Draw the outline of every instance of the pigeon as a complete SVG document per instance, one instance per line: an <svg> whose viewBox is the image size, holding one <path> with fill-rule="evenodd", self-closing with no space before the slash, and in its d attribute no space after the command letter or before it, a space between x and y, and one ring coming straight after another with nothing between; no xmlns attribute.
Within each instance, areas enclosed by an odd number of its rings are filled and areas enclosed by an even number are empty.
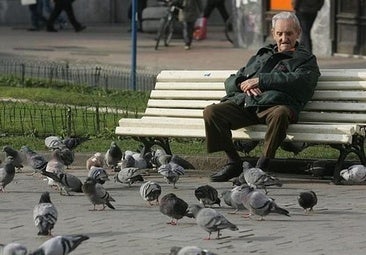
<svg viewBox="0 0 366 255"><path fill-rule="evenodd" d="M116 182L124 183L128 184L129 188L133 183L138 182L143 182L144 180L141 174L141 170L139 168L133 167L129 167L125 168L120 169L120 171L115 174L114 178Z"/></svg>
<svg viewBox="0 0 366 255"><path fill-rule="evenodd" d="M112 209L116 209L115 208L111 203L112 201L115 202L114 198L106 191L102 184L98 183L97 182L96 180L90 177L88 177L82 186L83 193L87 196L92 203L94 207L92 210L95 211L95 207L100 204L102 205L102 209L100 210L104 210L106 206L107 206Z"/></svg>
<svg viewBox="0 0 366 255"><path fill-rule="evenodd" d="M3 167L0 167L0 192L5 192L5 186L12 182L15 176L15 167L11 159L10 161L6 162Z"/></svg>
<svg viewBox="0 0 366 255"><path fill-rule="evenodd" d="M70 149L65 147L65 148L60 149L60 155L61 159L67 168L74 162L75 158L75 156L74 151L70 150Z"/></svg>
<svg viewBox="0 0 366 255"><path fill-rule="evenodd" d="M250 215L256 215L261 217L257 220L264 220L264 216L266 216L271 213L275 213L290 216L288 211L278 206L273 199L269 197L261 191L255 189L251 187L250 186L251 191L246 195L244 196L243 201L244 206L250 211Z"/></svg>
<svg viewBox="0 0 366 255"><path fill-rule="evenodd" d="M42 155L32 150L30 147L26 146L22 146L20 150L21 153L25 153L23 154L25 155L27 164L36 172L40 172L45 171L47 164L48 163L45 157Z"/></svg>
<svg viewBox="0 0 366 255"><path fill-rule="evenodd" d="M185 171L183 167L175 163L171 162L167 163L169 164L165 164L159 167L158 169L158 173L160 173L169 184L171 183L173 184L173 188L176 188L176 183L179 179L179 178L182 174L183 176Z"/></svg>
<svg viewBox="0 0 366 255"><path fill-rule="evenodd" d="M51 150L64 148L65 146L65 144L63 142L61 137L57 136L49 136L45 138L44 142L46 147Z"/></svg>
<svg viewBox="0 0 366 255"><path fill-rule="evenodd" d="M66 235L62 236L56 236L46 241L37 249L30 253L28 254L31 255L66 255L70 253L74 250L84 241L89 239L89 237L85 235Z"/></svg>
<svg viewBox="0 0 366 255"><path fill-rule="evenodd" d="M233 208L235 208L235 211L232 213L236 213L240 210L243 210L248 209L244 206L243 201L244 197L250 193L251 192L251 188L246 184L242 184L244 185L234 187L231 191L230 194L230 200Z"/></svg>
<svg viewBox="0 0 366 255"><path fill-rule="evenodd" d="M42 194L38 204L34 206L33 213L33 217L34 223L38 230L38 235L45 235L43 236L51 235L51 231L56 223L58 215L57 209L51 201L49 192L42 193Z"/></svg>
<svg viewBox="0 0 366 255"><path fill-rule="evenodd" d="M252 168L252 166L248 161L244 161L242 165L243 171L238 177L233 178L233 181L232 182L234 186L240 186L244 184L248 184L247 183L245 179L244 173L246 169L248 169Z"/></svg>
<svg viewBox="0 0 366 255"><path fill-rule="evenodd" d="M5 255L26 255L28 254L28 250L27 249L24 245L14 242L3 245L4 244L0 244L0 254Z"/></svg>
<svg viewBox="0 0 366 255"><path fill-rule="evenodd" d="M195 189L194 193L196 198L202 203L205 208L207 205L211 205L218 204L220 207L221 205L221 201L219 197L218 196L218 191L213 187L209 185L204 185Z"/></svg>
<svg viewBox="0 0 366 255"><path fill-rule="evenodd" d="M216 254L209 251L196 246L188 246L182 247L172 246L170 250L170 254L168 255L216 255Z"/></svg>
<svg viewBox="0 0 366 255"><path fill-rule="evenodd" d="M157 168L161 166L161 165L168 164L170 161L172 157L172 155L167 154L164 150L160 149L156 149L151 152L152 154L150 161L150 162L153 167L157 167Z"/></svg>
<svg viewBox="0 0 366 255"><path fill-rule="evenodd" d="M187 213L188 204L182 199L178 197L174 194L172 193L168 193L160 199L159 205L159 209L161 213L170 217L171 218L170 222L166 222L168 223L166 224L177 225L178 220L184 217L184 216L188 216Z"/></svg>
<svg viewBox="0 0 366 255"><path fill-rule="evenodd" d="M229 229L233 231L239 230L238 229L238 227L234 224L232 223L219 212L216 210L212 208L203 208L199 205L193 204L189 206L188 210L189 214L193 216L196 219L197 225L209 233L208 237L204 239L210 240L211 238L211 233L213 232L217 232L217 239L220 239L220 231L224 229Z"/></svg>
<svg viewBox="0 0 366 255"><path fill-rule="evenodd" d="M97 181L97 183L103 184L107 181L110 180L108 176L108 174L104 168L102 167L91 166L91 167L88 173L88 177L91 177Z"/></svg>
<svg viewBox="0 0 366 255"><path fill-rule="evenodd" d="M304 142L289 142L285 141L287 142L282 142L280 146L283 150L294 153L294 155L298 155L298 154L309 146L310 145Z"/></svg>
<svg viewBox="0 0 366 255"><path fill-rule="evenodd" d="M97 152L89 158L87 159L86 164L86 169L89 170L92 166L99 167L104 167L104 155L102 153L98 152Z"/></svg>
<svg viewBox="0 0 366 255"><path fill-rule="evenodd" d="M60 151L60 149L56 149L52 151L50 160L47 163L45 171L57 174L64 173L65 173L65 169L66 167L63 162L61 158ZM57 184L52 178L48 177L47 176L49 186L58 186Z"/></svg>
<svg viewBox="0 0 366 255"><path fill-rule="evenodd" d="M309 212L313 211L313 207L316 205L318 200L317 197L316 193L313 191L304 191L306 192L301 192L297 198L299 205L305 210L305 214L309 213Z"/></svg>
<svg viewBox="0 0 366 255"><path fill-rule="evenodd" d="M161 195L162 189L161 191L161 186L157 183L152 181L148 181L144 183L143 183L140 188L140 193L141 197L150 204L151 206L153 201L156 201L157 204L159 204L159 196Z"/></svg>
<svg viewBox="0 0 366 255"><path fill-rule="evenodd" d="M118 162L120 162L122 158L122 152L120 148L115 141L112 141L110 146L106 153L105 154L105 162L107 166L113 169L117 166Z"/></svg>
<svg viewBox="0 0 366 255"><path fill-rule="evenodd" d="M41 172L41 174L45 176L49 177L55 181L55 183L59 185L60 193L60 195L71 195L70 192L74 192L81 193L82 191L82 184L81 180L77 177L71 174L67 173L53 173L45 171Z"/></svg>
<svg viewBox="0 0 366 255"><path fill-rule="evenodd" d="M282 184L279 179L270 175L269 175L259 168L256 167L252 168L245 168L243 167L244 176L245 180L249 186L251 186L255 188L262 188L265 190L266 194L268 193L266 187L271 186L277 186L281 188Z"/></svg>
<svg viewBox="0 0 366 255"><path fill-rule="evenodd" d="M366 179L366 167L363 165L352 165L345 169L344 169L340 171L340 175L344 180L352 182L359 183L364 182Z"/></svg>
<svg viewBox="0 0 366 255"><path fill-rule="evenodd" d="M128 154L124 155L120 162L118 162L116 167L114 169L115 172L117 172L121 170L122 168L135 167L135 159L133 155L134 154Z"/></svg>
<svg viewBox="0 0 366 255"><path fill-rule="evenodd" d="M67 137L62 140L62 142L65 146L67 148L70 150L73 150L78 146L84 142L88 140L89 140L89 136L83 137L77 137L73 136L71 137Z"/></svg>
<svg viewBox="0 0 366 255"><path fill-rule="evenodd" d="M19 169L23 168L24 155L18 151L7 145L3 147L3 152L5 152L5 155L6 159L11 159L15 168Z"/></svg>

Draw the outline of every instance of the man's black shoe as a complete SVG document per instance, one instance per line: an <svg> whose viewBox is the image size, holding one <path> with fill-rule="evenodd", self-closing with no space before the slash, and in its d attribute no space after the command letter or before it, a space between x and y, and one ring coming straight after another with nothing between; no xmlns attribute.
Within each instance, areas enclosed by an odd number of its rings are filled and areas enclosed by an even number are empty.
<svg viewBox="0 0 366 255"><path fill-rule="evenodd" d="M210 176L212 182L224 182L228 181L232 178L237 177L241 174L243 170L241 161L240 163L229 163L224 166L221 170L214 174Z"/></svg>

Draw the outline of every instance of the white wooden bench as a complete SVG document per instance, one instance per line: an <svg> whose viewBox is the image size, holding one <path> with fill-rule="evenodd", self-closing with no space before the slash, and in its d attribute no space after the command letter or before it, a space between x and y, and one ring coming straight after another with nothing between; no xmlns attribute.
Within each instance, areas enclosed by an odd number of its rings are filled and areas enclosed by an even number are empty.
<svg viewBox="0 0 366 255"><path fill-rule="evenodd" d="M205 106L218 102L225 95L224 80L237 70L199 70L195 71L175 70L165 70L158 75L155 87L151 92L144 115L139 119L124 118L119 121L119 125L114 132L119 136L131 136L145 144L148 148L156 144L161 146L170 154L169 138L177 137L194 138L205 138L205 132L202 112ZM339 176L339 171L348 154L355 153L364 165L366 161L364 150L364 144L366 121L366 70L352 69L323 69L316 90L312 99L301 113L297 124L290 125L286 139L288 141L295 141L329 145L339 150L339 155L334 176ZM242 140L263 140L266 130L266 125L256 125L233 131L233 139Z"/></svg>

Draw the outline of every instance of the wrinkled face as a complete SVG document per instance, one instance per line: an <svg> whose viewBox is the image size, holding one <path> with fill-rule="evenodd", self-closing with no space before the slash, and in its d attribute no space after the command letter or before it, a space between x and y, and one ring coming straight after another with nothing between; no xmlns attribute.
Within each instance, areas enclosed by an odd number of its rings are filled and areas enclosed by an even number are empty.
<svg viewBox="0 0 366 255"><path fill-rule="evenodd" d="M286 51L290 51L294 50L294 49L296 42L300 35L300 30L292 19L279 19L275 24L274 28L272 28L272 33L273 37L277 44L279 53L280 52Z"/></svg>

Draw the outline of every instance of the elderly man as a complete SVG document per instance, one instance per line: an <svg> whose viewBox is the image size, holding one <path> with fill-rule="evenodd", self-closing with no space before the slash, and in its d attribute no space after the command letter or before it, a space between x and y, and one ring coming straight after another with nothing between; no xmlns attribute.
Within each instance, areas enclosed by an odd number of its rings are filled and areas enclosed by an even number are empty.
<svg viewBox="0 0 366 255"><path fill-rule="evenodd" d="M256 55L250 58L246 66L226 79L225 86L227 94L220 103L207 106L203 112L205 124L207 147L209 153L220 151L225 151L229 162L220 170L211 176L211 180L215 182L223 182L240 175L243 169L241 157L236 150L232 140L232 130L255 124L267 124L267 130L264 140L263 152L255 165L265 171L269 168L270 159L274 158L277 149L285 139L288 125L297 122L299 113L312 96L320 74L316 57L297 42L302 31L299 22L295 14L291 12L282 12L275 15L272 20L272 34L276 43L260 48Z"/></svg>

